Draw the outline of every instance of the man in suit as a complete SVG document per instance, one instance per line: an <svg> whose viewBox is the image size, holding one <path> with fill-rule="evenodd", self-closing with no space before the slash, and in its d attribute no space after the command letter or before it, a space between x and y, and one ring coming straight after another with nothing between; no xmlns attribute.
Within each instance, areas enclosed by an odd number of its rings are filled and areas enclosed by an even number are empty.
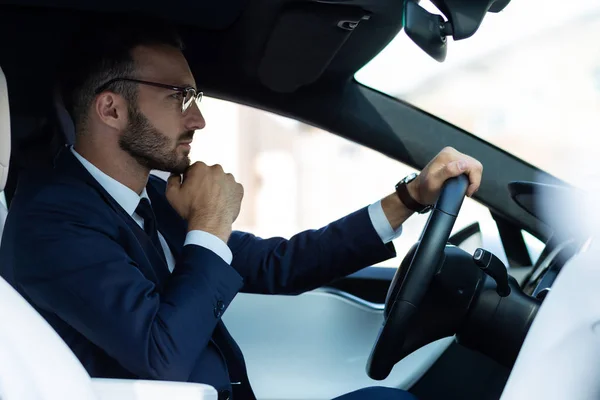
<svg viewBox="0 0 600 400"><path fill-rule="evenodd" d="M287 240L280 238L260 239L248 233L231 231L242 201L243 187L219 166L208 166L198 161L191 166L188 155L194 132L206 126L198 105L201 96L181 49L180 41L167 27L130 23L78 38L80 46L70 50L75 59L67 63L63 88L64 100L74 119L77 133L75 146L62 149L49 174L23 177L11 206L0 251L0 273L48 320L93 376L156 379L207 383L218 389L221 399L254 399L241 352L220 319L238 291L267 294L300 293L394 256L391 240L399 234L403 222L422 204L433 204L445 180L464 173L470 176L469 196L478 188L483 168L479 162L453 149L444 149L417 178L404 185L404 202L396 192L319 230L302 232ZM379 388L350 393L347 398L405 399L411 396L401 391ZM173 173L167 183L149 174L152 168Z"/></svg>

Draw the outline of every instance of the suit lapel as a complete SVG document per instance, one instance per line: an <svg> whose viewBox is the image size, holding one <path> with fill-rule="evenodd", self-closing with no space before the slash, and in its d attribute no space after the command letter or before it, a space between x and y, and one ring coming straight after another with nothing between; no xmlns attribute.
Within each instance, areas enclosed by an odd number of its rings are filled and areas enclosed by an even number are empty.
<svg viewBox="0 0 600 400"><path fill-rule="evenodd" d="M85 182L95 189L100 195L107 205L111 207L122 219L127 224L131 231L135 236L144 253L151 268L144 268L144 265L137 260L140 267L149 274L147 277L160 286L169 274L168 268L158 253L150 238L138 224L133 219L87 170L73 155L68 147L64 147L59 153L55 161L55 168L62 174L73 176Z"/></svg>
<svg viewBox="0 0 600 400"><path fill-rule="evenodd" d="M158 178L151 176L146 188L148 195L152 203L157 222L158 229L167 242L176 260L178 260L181 254L185 240L187 229L187 224L172 207L168 202L165 195L166 186L164 181Z"/></svg>
<svg viewBox="0 0 600 400"><path fill-rule="evenodd" d="M157 279L154 282L161 286L164 281L170 274L168 267L165 263L164 259L157 251L164 251L161 249L157 249L148 235L124 210L122 210L123 218L130 228L136 238L148 260Z"/></svg>

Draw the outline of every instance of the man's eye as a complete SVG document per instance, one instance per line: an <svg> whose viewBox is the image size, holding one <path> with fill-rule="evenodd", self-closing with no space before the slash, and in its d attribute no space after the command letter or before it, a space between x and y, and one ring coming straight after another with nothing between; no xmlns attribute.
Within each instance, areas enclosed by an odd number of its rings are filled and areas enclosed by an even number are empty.
<svg viewBox="0 0 600 400"><path fill-rule="evenodd" d="M170 96L175 99L180 100L182 99L182 93L178 92L175 93Z"/></svg>

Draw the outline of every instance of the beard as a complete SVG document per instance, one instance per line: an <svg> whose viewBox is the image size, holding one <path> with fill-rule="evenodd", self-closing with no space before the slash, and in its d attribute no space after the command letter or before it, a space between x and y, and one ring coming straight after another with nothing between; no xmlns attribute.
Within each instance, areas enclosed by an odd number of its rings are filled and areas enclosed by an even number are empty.
<svg viewBox="0 0 600 400"><path fill-rule="evenodd" d="M170 139L153 126L152 124L137 108L129 107L129 121L126 129L123 134L119 139L119 144L120 148L129 154L141 165L149 170L153 169L178 174L183 174L190 164L189 153L184 153L182 157L177 151L177 145L173 146ZM190 141L193 137L195 131L187 131L180 135L176 142L183 141Z"/></svg>

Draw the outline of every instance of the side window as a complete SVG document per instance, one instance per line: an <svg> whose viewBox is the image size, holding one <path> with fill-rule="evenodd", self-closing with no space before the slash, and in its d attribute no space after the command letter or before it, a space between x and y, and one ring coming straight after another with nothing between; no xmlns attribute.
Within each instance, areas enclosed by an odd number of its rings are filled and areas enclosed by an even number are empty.
<svg viewBox="0 0 600 400"><path fill-rule="evenodd" d="M244 185L245 191L241 212L233 228L251 232L262 237L278 236L289 237L302 230L318 228L353 211L368 205L393 192L395 183L415 170L377 152L314 127L263 111L206 97L202 108L207 124L205 129L196 133L190 157L192 161L201 160L210 165L218 163ZM404 224L402 236L394 241L399 256L380 265L397 267L408 250L418 240L428 215L415 215ZM487 208L467 198L454 228L455 233L476 221L492 220ZM470 252L481 245L482 235L475 235L463 244Z"/></svg>

